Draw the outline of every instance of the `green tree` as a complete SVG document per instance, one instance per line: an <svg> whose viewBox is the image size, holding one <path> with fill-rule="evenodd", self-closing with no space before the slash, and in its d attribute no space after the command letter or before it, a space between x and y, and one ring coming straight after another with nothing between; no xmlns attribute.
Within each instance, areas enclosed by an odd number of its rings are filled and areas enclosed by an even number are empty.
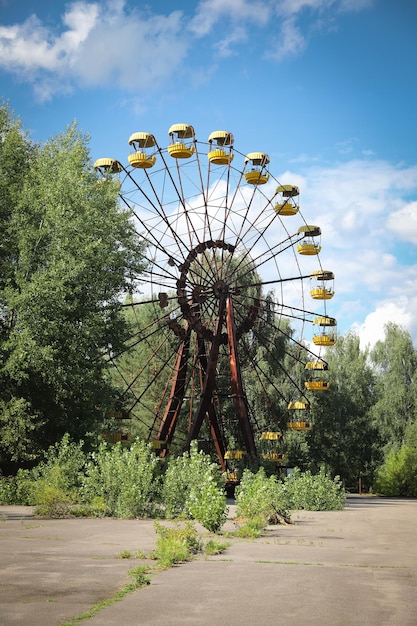
<svg viewBox="0 0 417 626"><path fill-rule="evenodd" d="M417 497L417 422L408 425L405 432L404 442L399 449L393 448L387 452L383 463L378 470L374 486L375 491L384 495L391 496L406 496Z"/></svg>
<svg viewBox="0 0 417 626"><path fill-rule="evenodd" d="M417 415L417 354L408 331L393 323L388 323L385 327L385 340L377 342L370 354L376 377L376 386L377 400L372 410L372 415L376 426L387 451L393 446L400 447L404 441L405 433L408 425L416 421Z"/></svg>
<svg viewBox="0 0 417 626"><path fill-rule="evenodd" d="M375 456L378 447L377 433L372 423L370 412L374 402L374 376L368 361L367 351L361 351L358 336L353 333L340 337L336 345L325 355L329 366L330 387L328 391L318 392L312 405L314 425L307 438L309 448L310 468L316 471L323 465L330 470L332 475L339 475L348 487L356 487L360 476L370 486L375 466Z"/></svg>
<svg viewBox="0 0 417 626"><path fill-rule="evenodd" d="M75 441L98 430L105 410L112 404L114 394L107 375L107 354L120 349L128 334L128 325L121 311L121 295L131 289L142 268L142 246L129 215L117 202L118 186L110 181L101 184L93 171L88 150L88 137L82 135L74 124L62 134L49 140L43 147L22 145L21 149L27 156L9 195L7 211L2 210L2 220L8 246L2 257L6 279L1 283L0 300L1 311L0 380L0 463L20 463L38 458L41 451L62 438L66 431ZM16 127L3 109L3 141L17 142ZM5 168L17 177L10 162L12 150L10 146L0 157Z"/></svg>

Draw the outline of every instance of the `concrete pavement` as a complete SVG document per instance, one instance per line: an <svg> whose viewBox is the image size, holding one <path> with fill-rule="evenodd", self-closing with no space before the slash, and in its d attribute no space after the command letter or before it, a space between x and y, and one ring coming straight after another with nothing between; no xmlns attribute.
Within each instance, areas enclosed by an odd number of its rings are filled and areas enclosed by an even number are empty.
<svg viewBox="0 0 417 626"><path fill-rule="evenodd" d="M349 496L345 510L336 512L294 512L291 526L270 526L262 538L252 541L233 538L227 551L215 557L202 557L154 575L150 585L137 590L83 622L89 626L108 626L118 624L125 626L212 626L218 623L234 626L273 625L282 623L288 626L350 626L417 626L417 500ZM47 520L33 518L29 507L3 507L0 513L0 625L57 626L82 614L98 602L110 598L129 582L128 570L147 561L134 558L138 553L150 553L156 543L152 520L79 519ZM224 530L234 529L233 520L229 519ZM133 558L121 558L122 553L130 553Z"/></svg>

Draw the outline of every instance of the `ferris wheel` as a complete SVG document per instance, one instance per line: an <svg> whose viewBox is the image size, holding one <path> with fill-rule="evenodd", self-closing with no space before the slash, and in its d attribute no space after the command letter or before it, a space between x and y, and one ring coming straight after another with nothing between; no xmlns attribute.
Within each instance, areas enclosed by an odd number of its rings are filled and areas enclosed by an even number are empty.
<svg viewBox="0 0 417 626"><path fill-rule="evenodd" d="M162 147L150 132L134 132L128 140L131 149L125 164L113 158L99 158L93 166L101 178L119 180L121 204L129 210L138 232L146 243L146 269L140 280L140 293L130 294L124 305L133 329L125 354L111 358L124 409L113 414L116 418L129 416L162 458L171 450L186 450L196 438L209 451L216 452L221 466L231 480L237 477L237 467L242 460L256 456L283 464L282 443L286 429L309 430L313 421L307 416L310 405L309 393L327 390L325 350L336 342L336 320L327 314L327 303L334 296L333 273L320 265L320 227L305 220L299 206L299 187L287 181L280 182L270 173L270 157L262 152L241 153L235 148L233 133L223 130L212 132L206 141L197 140L194 128L188 124L173 124L168 131L169 140Z"/></svg>

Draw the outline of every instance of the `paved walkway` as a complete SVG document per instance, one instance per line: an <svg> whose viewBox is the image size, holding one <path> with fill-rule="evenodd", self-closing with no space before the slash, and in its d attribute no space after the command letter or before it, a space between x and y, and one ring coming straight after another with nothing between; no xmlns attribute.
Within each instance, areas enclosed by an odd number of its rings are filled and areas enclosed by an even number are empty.
<svg viewBox="0 0 417 626"><path fill-rule="evenodd" d="M417 626L417 500L387 499L373 497L349 496L345 510L338 512L297 512L293 514L294 525L269 527L264 537L254 541L234 539L226 552L218 556L198 559L154 575L151 584L132 593L81 623L90 626L212 626L219 623L229 626L274 626L281 623L287 626ZM136 558L119 558L122 553L149 553L156 543L152 520L79 519L43 520L33 518L29 507L4 507L0 509L0 626L57 626L85 612L98 602L110 598L129 582L128 570L144 562ZM230 519L224 529L233 529L233 523Z"/></svg>

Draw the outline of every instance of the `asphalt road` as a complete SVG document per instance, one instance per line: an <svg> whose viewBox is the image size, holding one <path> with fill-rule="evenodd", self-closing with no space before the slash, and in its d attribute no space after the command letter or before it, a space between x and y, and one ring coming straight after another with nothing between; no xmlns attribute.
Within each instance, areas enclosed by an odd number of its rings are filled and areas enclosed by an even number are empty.
<svg viewBox="0 0 417 626"><path fill-rule="evenodd" d="M201 557L152 576L151 585L139 589L80 623L90 626L212 626L219 623L229 626L302 626L349 626L417 626L417 500L354 496L350 496L343 512L294 512L292 526L270 526L262 538L250 541L234 538L226 552L214 557ZM31 508L2 506L0 510L0 626L57 626L81 615L97 603L112 597L129 582L128 570L148 561L143 557L155 547L153 520L77 519L48 520L33 518ZM224 530L234 530L233 505Z"/></svg>

